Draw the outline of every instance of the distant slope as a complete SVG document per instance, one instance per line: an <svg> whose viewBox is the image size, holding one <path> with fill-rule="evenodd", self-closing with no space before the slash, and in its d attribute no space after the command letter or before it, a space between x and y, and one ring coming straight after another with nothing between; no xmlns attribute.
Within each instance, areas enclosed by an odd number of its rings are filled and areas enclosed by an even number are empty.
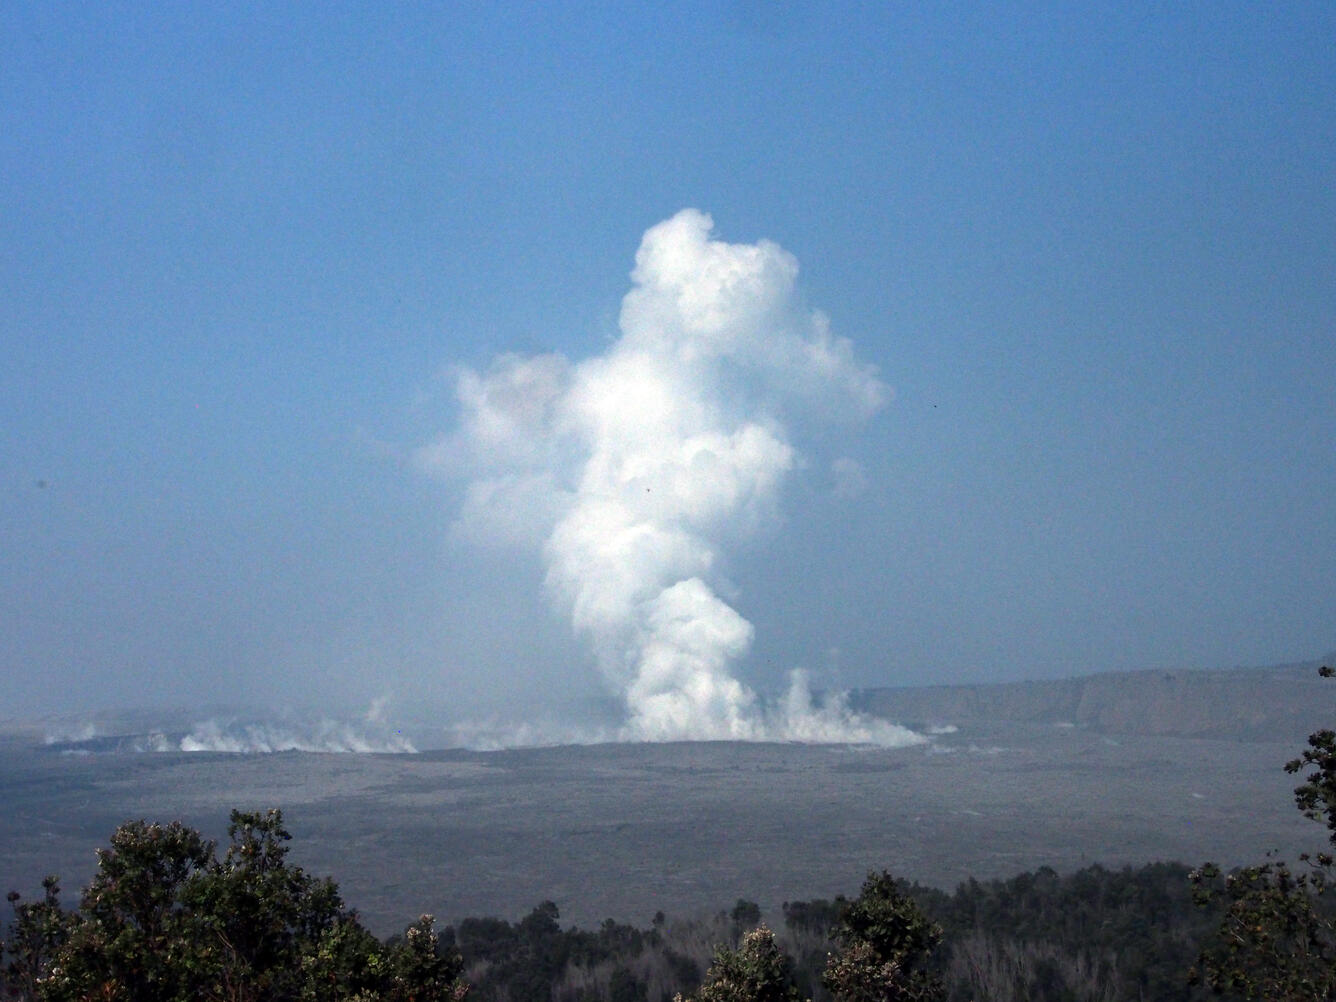
<svg viewBox="0 0 1336 1002"><path fill-rule="evenodd" d="M951 725L976 727L994 722L1071 725L1111 734L1247 740L1302 740L1318 727L1336 726L1336 682L1319 679L1316 669L1322 664L1336 664L1336 654L1323 660L1252 669L1153 671L1107 673L1067 679L986 685L865 689L852 695L857 708L912 727Z"/></svg>

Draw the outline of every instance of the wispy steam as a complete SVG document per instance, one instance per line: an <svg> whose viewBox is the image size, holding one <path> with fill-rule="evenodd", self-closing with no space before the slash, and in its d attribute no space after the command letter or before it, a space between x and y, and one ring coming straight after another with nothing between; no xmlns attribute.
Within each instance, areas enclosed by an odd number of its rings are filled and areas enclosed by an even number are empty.
<svg viewBox="0 0 1336 1002"><path fill-rule="evenodd" d="M736 540L776 523L779 490L800 459L789 433L789 421L866 419L888 396L874 369L856 359L849 341L831 335L825 316L803 309L795 299L796 259L775 244L734 245L711 239L711 217L690 208L645 232L621 311L619 336L604 354L575 363L559 355L499 356L487 371L459 370L456 383L461 415L456 431L418 454L423 466L466 481L455 532L469 540L533 546L546 560L548 589L592 648L602 674L624 701L628 717L621 736L632 740L747 739L905 743L922 739L903 728L855 716L837 699L818 706L797 674L786 698L767 706L732 671L751 646L754 628L713 587L724 540ZM837 467L842 492L855 492L861 469L848 460Z"/></svg>
<svg viewBox="0 0 1336 1002"><path fill-rule="evenodd" d="M256 754L292 751L328 753L413 753L417 750L410 739L386 721L386 700L378 699L360 722L288 714L277 717L240 717L232 715L216 715L183 728L180 724L136 729L133 720L111 721L104 732L92 724L80 725L70 723L48 730L43 744L65 754L99 754L173 752L214 752Z"/></svg>
<svg viewBox="0 0 1336 1002"><path fill-rule="evenodd" d="M64 722L47 729L42 742L47 745L60 744L75 744L89 742L97 738L99 734L97 726L91 722Z"/></svg>
<svg viewBox="0 0 1336 1002"><path fill-rule="evenodd" d="M258 754L288 751L332 753L412 753L416 750L410 741L399 733L371 735L359 727L326 719L303 727L277 725L265 723L209 720L198 724L175 745L178 750L188 752L224 752ZM155 747L147 750L174 750L169 742L163 747Z"/></svg>

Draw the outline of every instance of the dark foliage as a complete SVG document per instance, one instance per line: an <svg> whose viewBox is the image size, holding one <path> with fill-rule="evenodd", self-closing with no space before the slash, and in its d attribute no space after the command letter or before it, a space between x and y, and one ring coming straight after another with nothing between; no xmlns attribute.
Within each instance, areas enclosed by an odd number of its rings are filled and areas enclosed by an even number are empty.
<svg viewBox="0 0 1336 1002"><path fill-rule="evenodd" d="M468 964L468 976L476 1002L523 1002L533 1000L565 999L570 1002L608 999L612 1002L648 1002L646 980L631 969L649 944L659 945L660 933L656 930L644 931L608 920L595 932L560 928L558 906L545 901L515 925L497 918L469 918L462 921L455 932L456 941ZM599 973L583 978L570 976L574 970ZM700 977L694 963L687 968L694 977Z"/></svg>
<svg viewBox="0 0 1336 1002"><path fill-rule="evenodd" d="M942 939L942 929L926 917L901 884L885 871L869 874L857 898L845 904L832 934L840 949L830 956L822 979L825 986L839 1002L936 1002L945 996L940 978L928 966L932 954Z"/></svg>
<svg viewBox="0 0 1336 1002"><path fill-rule="evenodd" d="M721 947L717 950L705 979L691 1002L801 1002L802 997L794 983L792 962L776 942L773 933L763 924L745 934L737 948Z"/></svg>
<svg viewBox="0 0 1336 1002"><path fill-rule="evenodd" d="M1046 1002L1108 998L1153 999L1172 1002L1202 997L1187 984L1189 969L1214 918L1194 907L1186 865L1158 863L1112 871L1096 865L1063 877L1047 867L1006 880L963 883L952 896L916 889L916 896L944 928L946 944L942 964L952 1002L981 997Z"/></svg>
<svg viewBox="0 0 1336 1002"><path fill-rule="evenodd" d="M942 942L926 968L941 978L949 1002L977 999L1053 1002L1104 999L1190 1000L1208 997L1187 985L1188 972L1215 918L1193 906L1186 865L1159 863L1114 871L1094 866L1063 877L1047 867L1006 880L968 881L951 894L935 889L902 883L898 885L942 931ZM797 963L796 978L805 991L820 972L845 900L785 903L785 916ZM812 997L822 1000L820 989Z"/></svg>
<svg viewBox="0 0 1336 1002"><path fill-rule="evenodd" d="M758 904L739 897L729 916L733 923L741 929L751 929L761 925L762 913Z"/></svg>
<svg viewBox="0 0 1336 1002"><path fill-rule="evenodd" d="M1299 866L1273 860L1224 875L1217 866L1208 863L1192 875L1199 902L1224 906L1224 914L1215 938L1202 952L1193 977L1220 993L1232 992L1249 999L1288 1000L1336 1000L1336 875L1331 851L1300 855ZM1326 826L1328 847L1336 847L1336 732L1325 728L1310 735L1307 748L1284 768L1292 774L1306 771L1303 782L1295 791L1295 803L1304 816ZM1326 679L1336 674L1330 667L1323 667L1319 673Z"/></svg>
<svg viewBox="0 0 1336 1002"><path fill-rule="evenodd" d="M668 1002L675 994L696 995L719 945L740 962L768 975L761 983L793 987L798 997L828 1002L832 995L822 981L829 958L861 942L875 947L847 958L876 966L895 956L916 956L907 971L940 979L948 1001L1025 999L1040 1002L1114 998L1189 1000L1209 997L1208 989L1188 987L1185 976L1222 912L1194 908L1186 866L1165 863L1113 871L1095 866L1064 877L1047 868L1005 880L969 881L950 894L873 875L860 898L786 902L782 935L752 946L752 958L741 957L737 919L753 917L748 901L700 922L671 921L658 914L648 930L608 920L595 930L562 929L557 905L545 901L518 922L474 917L436 936L427 918L383 944L343 906L333 883L312 878L285 861L287 835L278 815L236 815L229 850L218 860L212 846L181 826L128 825L117 831L79 910L63 911L55 878L47 879L43 898L29 903L12 894L14 916L6 941L4 981L9 997L28 999L119 998L235 998L424 999L457 997L465 962L475 1002ZM64 982L41 981L60 957ZM425 986L427 994L409 994L409 986Z"/></svg>
<svg viewBox="0 0 1336 1002"><path fill-rule="evenodd" d="M98 852L98 869L74 911L62 910L54 877L46 881L44 901L27 905L11 894L15 915L5 942L4 990L8 997L45 1002L80 1002L91 999L160 1002L199 1000L310 1002L318 999L399 1002L461 1001L466 989L459 977L462 962L454 952L442 948L430 917L425 915L392 944L381 944L344 906L332 881L313 878L286 861L288 834L277 810L265 814L233 812L227 853L219 860L213 843L178 822L163 825L138 821L124 824L112 835L111 846Z"/></svg>
<svg viewBox="0 0 1336 1002"><path fill-rule="evenodd" d="M36 999L38 984L45 975L49 961L68 939L69 917L62 909L59 902L59 881L54 875L43 880L43 899L36 902L22 902L18 892L10 892L7 896L15 915L7 939L3 944L5 960L2 981L9 995L26 1000Z"/></svg>

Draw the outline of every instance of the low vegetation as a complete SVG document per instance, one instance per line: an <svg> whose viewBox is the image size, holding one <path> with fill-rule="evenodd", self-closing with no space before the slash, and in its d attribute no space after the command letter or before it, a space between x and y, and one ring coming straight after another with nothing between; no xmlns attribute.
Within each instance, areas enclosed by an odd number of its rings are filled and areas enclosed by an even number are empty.
<svg viewBox="0 0 1336 1002"><path fill-rule="evenodd" d="M1328 850L1301 854L1297 868L1276 859L1223 876L1218 867L1209 864L1191 874L1198 902L1223 904L1224 916L1217 938L1203 951L1193 977L1219 991L1282 1002L1336 998L1336 874L1331 849L1336 849L1336 732L1326 728L1309 736L1307 748L1284 768L1291 774L1305 772L1303 783L1295 790L1296 804L1306 817L1327 827ZM1319 672L1328 679L1336 673L1325 666Z"/></svg>
<svg viewBox="0 0 1336 1002"><path fill-rule="evenodd" d="M76 908L63 907L57 878L47 878L38 900L9 894L13 915L1 943L0 998L62 1002L74 1000L348 1002L615 1002L1020 1002L1231 999L1336 1000L1336 860L1336 733L1322 729L1287 769L1305 775L1294 796L1302 813L1326 827L1328 847L1289 864L1274 860L1226 874L1210 863L1195 870L1168 862L1113 871L1094 866L1066 876L1045 868L1007 880L969 881L950 893L905 883L884 872L870 874L856 898L786 902L773 931L756 904L744 900L708 919L670 920L660 913L646 930L608 920L595 931L561 927L557 905L545 901L519 922L474 917L438 931L429 915L382 942L343 903L336 885L289 863L281 813L233 813L226 851L180 823L132 822L117 828Z"/></svg>

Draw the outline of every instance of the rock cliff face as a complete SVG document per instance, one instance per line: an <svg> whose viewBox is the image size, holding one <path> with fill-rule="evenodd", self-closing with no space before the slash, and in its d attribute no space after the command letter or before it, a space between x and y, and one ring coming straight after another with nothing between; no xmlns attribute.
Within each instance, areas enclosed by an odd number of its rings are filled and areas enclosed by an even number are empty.
<svg viewBox="0 0 1336 1002"><path fill-rule="evenodd" d="M913 727L998 723L1022 723L1080 727L1111 734L1146 735L1247 740L1301 740L1320 727L1336 727L1336 680L1321 679L1316 672L1321 663L1336 665L1336 655L1320 661L1257 669L1154 671L1100 674L1068 679L987 685L870 689L854 694L854 703L863 710Z"/></svg>

